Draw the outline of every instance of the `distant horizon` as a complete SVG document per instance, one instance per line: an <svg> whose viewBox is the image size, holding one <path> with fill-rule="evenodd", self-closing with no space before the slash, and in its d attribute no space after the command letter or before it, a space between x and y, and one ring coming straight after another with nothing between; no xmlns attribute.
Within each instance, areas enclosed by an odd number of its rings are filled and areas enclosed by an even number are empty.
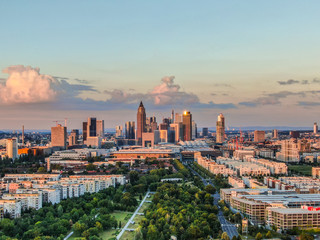
<svg viewBox="0 0 320 240"><path fill-rule="evenodd" d="M313 129L314 128L305 126L306 127L300 127L280 126L245 126L241 127L230 127L229 131L228 129L224 130L227 132L240 131L238 130L247 131L262 130L271 131L275 129L279 130L280 131L288 131L292 130L297 131L313 131ZM24 129L25 133L36 132L49 132L52 130L50 129L30 129L26 128ZM0 129L0 133L1 132L9 133L13 131L18 131L20 134L22 131L22 129ZM208 128L209 131L215 131L215 127L206 127L208 126L201 127L197 126L198 132L202 132L202 128ZM105 128L105 133L115 133L115 128ZM66 127L68 132L72 130L72 129L76 129L78 128L70 128ZM82 130L81 127L77 129Z"/></svg>

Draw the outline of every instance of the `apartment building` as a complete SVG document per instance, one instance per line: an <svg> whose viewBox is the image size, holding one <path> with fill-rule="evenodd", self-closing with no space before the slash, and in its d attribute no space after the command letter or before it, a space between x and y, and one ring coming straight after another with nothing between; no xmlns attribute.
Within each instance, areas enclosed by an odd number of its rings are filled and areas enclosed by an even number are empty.
<svg viewBox="0 0 320 240"><path fill-rule="evenodd" d="M9 214L11 218L17 218L21 216L21 210L22 206L21 204L21 200L13 199L0 199L0 208L3 209L3 214L2 218L5 214Z"/></svg>
<svg viewBox="0 0 320 240"><path fill-rule="evenodd" d="M251 176L266 175L270 175L270 170L265 167L262 166L254 163L247 162L240 160L233 159L221 157L218 157L216 161L218 164L222 164L231 169L237 172L238 175L241 176L246 175Z"/></svg>
<svg viewBox="0 0 320 240"><path fill-rule="evenodd" d="M245 186L244 181L240 178L233 176L229 176L228 179L228 183L234 188L245 188Z"/></svg>
<svg viewBox="0 0 320 240"><path fill-rule="evenodd" d="M292 229L295 227L298 227L303 229L318 228L320 227L320 209L312 207L303 206L300 208L267 208L267 217L266 221L267 225L271 226L275 226L279 229L285 230Z"/></svg>

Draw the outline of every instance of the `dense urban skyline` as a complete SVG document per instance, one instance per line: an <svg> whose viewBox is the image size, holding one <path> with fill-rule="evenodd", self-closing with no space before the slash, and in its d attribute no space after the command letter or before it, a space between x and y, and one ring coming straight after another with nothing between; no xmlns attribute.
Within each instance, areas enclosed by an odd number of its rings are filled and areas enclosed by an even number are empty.
<svg viewBox="0 0 320 240"><path fill-rule="evenodd" d="M0 72L0 129L19 129L23 125L28 129L49 129L55 124L51 121L67 119L70 128L81 128L81 123L90 116L105 120L105 127L110 128L135 120L137 104L142 100L150 116L154 114L159 118L168 116L172 108L179 112L190 110L199 127L214 127L217 117L221 112L227 118L226 126L242 127L247 126L312 126L314 122L319 122L319 100L320 86L319 63L320 49L317 43L320 39L318 28L319 17L317 12L319 1L311 1L307 4L296 1L268 1L264 2L248 1L206 1L201 4L192 1L162 2L97 2L93 4L75 1L46 3L39 1L33 1L27 5L8 1L0 3L2 11L0 18L2 24Z"/></svg>

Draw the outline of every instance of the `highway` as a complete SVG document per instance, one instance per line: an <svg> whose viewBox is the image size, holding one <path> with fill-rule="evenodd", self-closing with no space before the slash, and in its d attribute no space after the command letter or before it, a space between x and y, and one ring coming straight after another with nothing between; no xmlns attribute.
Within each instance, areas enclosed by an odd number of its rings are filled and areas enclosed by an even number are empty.
<svg viewBox="0 0 320 240"><path fill-rule="evenodd" d="M218 218L218 219L221 225L222 231L227 233L230 239L232 239L233 236L236 236L237 238L238 234L237 227L233 224L226 220L222 212L219 207ZM197 172L191 168L188 164L184 164L193 174L201 178L205 186L209 184L215 187L213 183L210 179L205 179ZM217 192L213 195L214 199L214 205L218 206L218 203L220 199L220 194Z"/></svg>

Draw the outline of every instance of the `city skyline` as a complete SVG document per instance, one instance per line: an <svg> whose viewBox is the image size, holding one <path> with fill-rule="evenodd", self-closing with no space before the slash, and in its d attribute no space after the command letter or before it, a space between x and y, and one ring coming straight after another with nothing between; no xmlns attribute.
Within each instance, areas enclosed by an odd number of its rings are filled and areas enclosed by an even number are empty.
<svg viewBox="0 0 320 240"><path fill-rule="evenodd" d="M105 128L111 128L135 119L137 105L143 101L150 116L154 113L159 118L168 116L170 109L191 111L199 127L214 127L217 116L221 113L227 118L226 126L244 127L249 126L265 126L312 127L314 122L319 122L320 88L319 61L320 49L317 43L320 38L317 28L319 1L310 1L308 5L290 1L274 1L262 2L248 1L236 2L206 1L202 4L186 1L154 3L139 2L131 3L97 2L93 4L75 1L47 3L33 1L27 5L11 2L1 3L2 12L0 19L3 23L0 50L1 54L0 65L0 129L20 129L23 124L28 129L50 129L53 125L52 121L68 119L68 129L81 128L80 123L90 115L105 120Z"/></svg>

